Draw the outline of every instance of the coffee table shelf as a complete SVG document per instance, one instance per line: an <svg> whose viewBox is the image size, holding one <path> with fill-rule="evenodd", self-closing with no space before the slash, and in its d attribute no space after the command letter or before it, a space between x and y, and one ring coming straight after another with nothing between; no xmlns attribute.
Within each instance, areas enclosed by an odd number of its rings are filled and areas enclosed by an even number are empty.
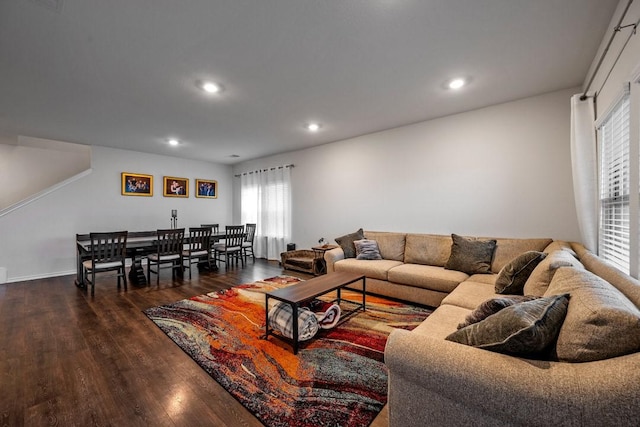
<svg viewBox="0 0 640 427"><path fill-rule="evenodd" d="M321 276L284 288L265 293L265 332L264 339L268 339L270 335L287 342L291 343L293 347L293 353L297 354L299 346L298 331L298 310L302 304L333 291L337 291L337 298L332 301L340 304L341 300L355 305L355 308L346 312L341 316L340 323L361 309L366 311L366 277L360 273L335 272ZM290 339L272 330L269 325L269 299L274 299L290 305L292 309L292 320L293 338ZM360 302L342 299L341 294L342 288L359 281L362 281L362 301Z"/></svg>

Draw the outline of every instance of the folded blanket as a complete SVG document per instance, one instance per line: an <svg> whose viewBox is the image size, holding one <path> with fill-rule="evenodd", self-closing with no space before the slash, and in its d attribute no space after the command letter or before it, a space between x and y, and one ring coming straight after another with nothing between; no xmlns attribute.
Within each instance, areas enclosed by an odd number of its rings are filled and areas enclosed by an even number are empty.
<svg viewBox="0 0 640 427"><path fill-rule="evenodd" d="M318 320L319 327L323 329L330 329L334 327L338 322L340 318L341 314L341 310L338 304L333 304L323 313L317 313L315 314Z"/></svg>
<svg viewBox="0 0 640 427"><path fill-rule="evenodd" d="M292 308L290 304L279 302L273 306L269 312L269 327L286 337L292 339L293 337ZM303 307L298 309L298 341L305 341L313 338L319 329L319 324L316 315L307 308Z"/></svg>

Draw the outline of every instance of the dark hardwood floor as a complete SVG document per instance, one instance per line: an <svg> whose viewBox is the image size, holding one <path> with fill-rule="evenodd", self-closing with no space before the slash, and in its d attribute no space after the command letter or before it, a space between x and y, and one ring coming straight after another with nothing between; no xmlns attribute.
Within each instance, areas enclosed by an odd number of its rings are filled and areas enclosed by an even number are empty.
<svg viewBox="0 0 640 427"><path fill-rule="evenodd" d="M162 270L160 284L139 288L129 285L128 291L117 289L116 277L107 273L98 276L94 297L74 285L75 275L0 285L0 426L263 426L260 422L218 384L143 314L143 309L277 275L284 274L278 263L256 260L255 264L249 262L247 266L225 269L224 264L218 272L199 274L194 266L192 278L172 280L170 270ZM371 425L378 427L386 426L388 422L386 408ZM285 274L306 278L311 276L286 270Z"/></svg>

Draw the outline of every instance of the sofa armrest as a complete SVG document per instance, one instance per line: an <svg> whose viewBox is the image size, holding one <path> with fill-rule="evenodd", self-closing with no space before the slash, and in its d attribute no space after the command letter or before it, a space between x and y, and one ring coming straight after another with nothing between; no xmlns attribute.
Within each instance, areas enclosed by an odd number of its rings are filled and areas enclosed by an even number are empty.
<svg viewBox="0 0 640 427"><path fill-rule="evenodd" d="M335 271L334 267L334 263L340 260L345 258L344 253L341 247L340 247L324 252L324 258L326 262L326 270L328 274Z"/></svg>
<svg viewBox="0 0 640 427"><path fill-rule="evenodd" d="M596 362L570 363L529 360L488 351L404 330L394 330L389 337L385 351L385 362L389 371L389 394L390 426L403 425L419 425L429 419L428 425L448 425L467 419L483 420L476 425L626 425L637 420L640 414L640 353ZM415 395L437 399L442 403L421 401ZM410 410L400 404L410 402ZM401 410L394 409L398 404Z"/></svg>

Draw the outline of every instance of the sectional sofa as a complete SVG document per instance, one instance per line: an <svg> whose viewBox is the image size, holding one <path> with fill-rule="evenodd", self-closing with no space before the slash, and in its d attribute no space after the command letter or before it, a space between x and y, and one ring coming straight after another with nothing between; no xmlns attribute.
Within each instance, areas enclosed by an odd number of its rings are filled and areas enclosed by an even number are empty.
<svg viewBox="0 0 640 427"><path fill-rule="evenodd" d="M339 248L326 252L327 271L345 271L362 272L367 276L367 291L438 308L414 331L394 330L389 337L385 351L385 361L389 371L389 427L473 425L478 426L610 426L639 425L640 414L640 283L607 264L580 244L546 239L497 239L489 273L470 274L444 268L451 255L452 237L444 235L377 232L364 232L364 238L377 241L382 259L374 260L345 259L343 249ZM538 297L542 300L569 298L554 343L544 352L531 355L515 355L451 341L459 325L476 312L483 302L505 296L496 294L495 284L501 270L515 258L530 250L543 252L547 255L530 273L521 293ZM495 321L499 316L495 314L465 330Z"/></svg>

